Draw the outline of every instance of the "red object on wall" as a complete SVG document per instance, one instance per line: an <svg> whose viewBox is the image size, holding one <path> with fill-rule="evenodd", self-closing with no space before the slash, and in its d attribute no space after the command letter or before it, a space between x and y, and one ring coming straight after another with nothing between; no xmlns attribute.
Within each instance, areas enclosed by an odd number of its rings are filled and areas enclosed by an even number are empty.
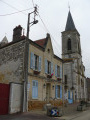
<svg viewBox="0 0 90 120"><path fill-rule="evenodd" d="M8 114L9 100L9 99L10 85L8 84L1 84L0 82L0 115L3 115Z"/></svg>

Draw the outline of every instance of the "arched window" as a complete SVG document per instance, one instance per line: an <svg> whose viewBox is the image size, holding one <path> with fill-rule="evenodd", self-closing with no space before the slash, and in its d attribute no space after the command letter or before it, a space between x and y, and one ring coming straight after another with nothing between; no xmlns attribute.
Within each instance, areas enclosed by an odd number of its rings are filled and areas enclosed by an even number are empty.
<svg viewBox="0 0 90 120"><path fill-rule="evenodd" d="M71 39L68 39L67 45L67 49L70 50L71 50Z"/></svg>

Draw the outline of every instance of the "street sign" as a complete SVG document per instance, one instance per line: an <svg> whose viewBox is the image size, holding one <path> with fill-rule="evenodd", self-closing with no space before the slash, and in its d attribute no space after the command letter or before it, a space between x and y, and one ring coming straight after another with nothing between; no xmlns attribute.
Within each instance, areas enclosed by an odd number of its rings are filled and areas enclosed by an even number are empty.
<svg viewBox="0 0 90 120"><path fill-rule="evenodd" d="M58 113L58 109L52 109L51 111L51 115L54 116L58 116L59 112Z"/></svg>

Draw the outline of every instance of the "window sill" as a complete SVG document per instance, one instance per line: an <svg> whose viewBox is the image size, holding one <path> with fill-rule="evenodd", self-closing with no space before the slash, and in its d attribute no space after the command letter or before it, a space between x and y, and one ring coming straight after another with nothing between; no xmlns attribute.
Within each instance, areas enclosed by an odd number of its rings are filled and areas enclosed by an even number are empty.
<svg viewBox="0 0 90 120"><path fill-rule="evenodd" d="M38 98L32 98L32 100L38 100Z"/></svg>
<svg viewBox="0 0 90 120"><path fill-rule="evenodd" d="M36 70L34 70L34 74L36 75L40 74L40 71Z"/></svg>
<svg viewBox="0 0 90 120"><path fill-rule="evenodd" d="M51 78L53 77L49 74L47 74L47 78Z"/></svg>
<svg viewBox="0 0 90 120"><path fill-rule="evenodd" d="M59 97L55 99L60 100L61 100Z"/></svg>
<svg viewBox="0 0 90 120"><path fill-rule="evenodd" d="M61 78L59 77L56 78L58 79L56 80L61 81Z"/></svg>

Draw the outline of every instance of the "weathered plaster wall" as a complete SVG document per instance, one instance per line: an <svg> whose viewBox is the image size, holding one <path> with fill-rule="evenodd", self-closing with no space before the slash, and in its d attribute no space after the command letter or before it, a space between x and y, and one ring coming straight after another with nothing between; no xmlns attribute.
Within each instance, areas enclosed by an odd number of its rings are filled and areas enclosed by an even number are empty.
<svg viewBox="0 0 90 120"><path fill-rule="evenodd" d="M23 61L24 55L24 41L19 41L21 42L18 42L8 46L1 49L0 50L0 83L6 83L8 84L10 82L21 82L23 78L23 69L24 61L23 63L24 59Z"/></svg>

